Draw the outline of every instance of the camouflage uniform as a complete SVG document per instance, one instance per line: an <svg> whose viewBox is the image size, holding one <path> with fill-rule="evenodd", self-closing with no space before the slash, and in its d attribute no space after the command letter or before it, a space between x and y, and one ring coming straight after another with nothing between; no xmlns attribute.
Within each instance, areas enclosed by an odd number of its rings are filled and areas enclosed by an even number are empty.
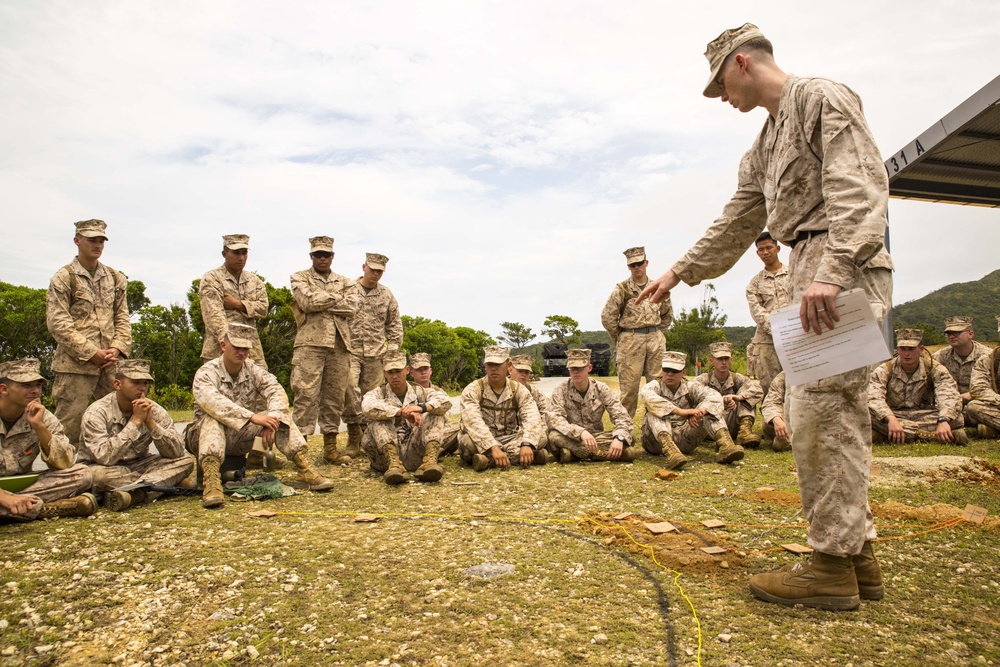
<svg viewBox="0 0 1000 667"><path fill-rule="evenodd" d="M764 424L763 433L766 438L773 440L772 445L775 451L782 451L790 448L790 444L775 435L773 421L777 417L781 417L786 424L788 420L784 413L784 407L786 392L786 386L785 375L783 371L774 378L768 391L761 403L760 410Z"/></svg>
<svg viewBox="0 0 1000 667"><path fill-rule="evenodd" d="M389 289L380 283L370 290L366 289L356 280L353 287L360 300L358 311L350 323L352 342L350 372L344 416L344 423L357 424L361 419L361 398L383 381L383 359L386 351L399 349L403 339L403 330L397 301Z"/></svg>
<svg viewBox="0 0 1000 667"><path fill-rule="evenodd" d="M947 418L953 431L963 427L962 402L954 380L946 368L937 363L932 363L929 372L926 366L925 359L921 359L916 370L911 375L903 370L898 358L878 366L872 371L869 392L869 407L873 429L884 436L888 436L888 418L893 415L899 420L905 432L907 442L930 438L918 436L918 430L931 434L935 433L938 418Z"/></svg>
<svg viewBox="0 0 1000 667"><path fill-rule="evenodd" d="M144 423L137 427L131 422L131 415L123 415L117 399L117 392L113 392L93 403L84 414L78 460L88 466L93 475L94 492L100 493L140 481L166 486L174 486L187 477L193 468L193 462L185 453L183 439L166 410L154 403L150 411L155 425L152 431ZM149 453L150 445L154 445L159 455Z"/></svg>
<svg viewBox="0 0 1000 667"><path fill-rule="evenodd" d="M43 423L51 435L48 455L42 452L37 434L23 413L9 429L0 419L0 476L10 476L31 473L35 459L40 455L49 469L39 473L38 480L18 494L27 495L48 503L61 499L73 497L90 490L92 483L92 474L86 465L74 464L75 450L66 436L59 420L51 413L45 410ZM35 519L43 507L40 503L24 514L18 515L18 519ZM0 507L0 517L10 518L10 513L4 508Z"/></svg>
<svg viewBox="0 0 1000 667"><path fill-rule="evenodd" d="M406 395L401 400L387 383L366 393L362 402L362 409L369 424L362 438L361 448L371 461L371 468L378 472L386 472L389 463L381 450L384 445L393 443L406 470L412 472L419 467L424 456L427 442L440 442L447 414L451 407L451 403L445 392L433 387L426 389L414 383L408 382ZM424 402L427 411L423 415L422 427L415 427L412 423L397 415L402 407Z"/></svg>
<svg viewBox="0 0 1000 667"><path fill-rule="evenodd" d="M755 334L747 349L748 372L759 380L765 398L775 376L783 370L774 348L769 317L770 313L789 304L790 298L787 267L783 266L774 273L763 269L751 280L746 289L746 297L752 317L756 323Z"/></svg>
<svg viewBox="0 0 1000 667"><path fill-rule="evenodd" d="M971 376L971 385L970 389L973 399L966 407L967 413L979 423L996 430L1000 431L1000 393L998 393L998 378L995 370L994 357L995 351L980 357L976 360Z"/></svg>
<svg viewBox="0 0 1000 667"><path fill-rule="evenodd" d="M642 376L649 380L659 376L662 357L665 347L665 333L672 321L673 315L669 297L659 304L651 304L647 300L638 305L634 302L646 285L638 285L630 278L616 285L603 309L601 317L602 324L616 345L616 359L622 402L630 417L634 417L637 407L639 388Z"/></svg>
<svg viewBox="0 0 1000 667"><path fill-rule="evenodd" d="M269 303L264 282L255 274L244 269L237 280L223 265L205 273L200 282L199 293L201 312L205 327L205 333L201 358L204 363L216 358L222 353L219 343L225 336L229 322L243 324L254 328L250 358L266 370L267 366L260 340L256 328L256 320L267 315ZM233 309L225 309L223 299L227 294L239 299L246 308L246 313Z"/></svg>
<svg viewBox="0 0 1000 667"><path fill-rule="evenodd" d="M602 382L590 379L586 393L582 395L573 385L572 380L566 380L554 389L550 403L551 415L548 434L551 447L568 449L577 459L607 460L609 448L617 436L624 438L623 447L631 446L633 439L633 423L624 407L612 389ZM599 450L596 454L588 451L581 441L581 434L586 430L597 440ZM606 411L614 425L613 431L605 431L602 420Z"/></svg>
<svg viewBox="0 0 1000 667"><path fill-rule="evenodd" d="M359 298L350 280L331 271L326 277L310 268L291 275L292 293L299 311L292 363L291 385L294 396L294 421L304 435L313 434L319 417L320 432L324 434L338 434L350 375L352 342L349 321L358 310Z"/></svg>
<svg viewBox="0 0 1000 667"><path fill-rule="evenodd" d="M704 385L683 378L677 390L672 391L658 379L651 381L641 389L640 395L646 407L646 413L642 427L642 444L648 453L660 454L659 435L665 431L671 434L678 449L685 454L692 452L696 446L726 426L722 415L724 408L721 395ZM676 409L702 409L708 411L698 428L692 428L686 418L672 413Z"/></svg>
<svg viewBox="0 0 1000 667"><path fill-rule="evenodd" d="M690 381L713 389L722 396L732 395L736 397L737 403L737 411L723 410L723 417L731 436L735 438L740 426L740 419L748 417L753 420L756 414L756 407L763 397L761 386L757 380L731 371L723 383L718 380L713 370L709 370Z"/></svg>
<svg viewBox="0 0 1000 667"><path fill-rule="evenodd" d="M992 349L973 340L973 348L968 356L962 357L950 346L943 348L932 355L935 362L939 363L947 369L956 382L959 394L971 393L971 378L975 362L981 357L991 355ZM965 426L975 426L979 423L975 418L968 414L967 407L963 399L963 410L965 414Z"/></svg>
<svg viewBox="0 0 1000 667"><path fill-rule="evenodd" d="M891 298L891 260L883 248L888 194L887 175L856 95L845 86L825 79L788 77L782 89L778 118L768 117L758 138L740 163L738 190L699 242L672 269L689 286L717 277L731 268L766 226L776 241L792 247L788 278L794 304L814 281L865 290L877 320L881 323ZM867 499L871 454L871 428L866 402L869 368L863 368L791 388L787 397L789 424L805 515L810 524L809 545L830 556L859 554L865 541L877 537Z"/></svg>
<svg viewBox="0 0 1000 667"><path fill-rule="evenodd" d="M499 446L503 451L516 460L522 443L527 443L535 449L542 436L543 422L536 404L529 390L519 383L508 378L502 392L497 396L484 377L471 382L463 391L460 399L461 419L459 446L464 460L469 461L474 453L486 454L493 446Z"/></svg>
<svg viewBox="0 0 1000 667"><path fill-rule="evenodd" d="M123 359L131 353L131 331L127 301L127 281L124 275L99 262L93 277L75 257L70 264L59 269L51 279L46 296L46 326L57 344L52 366L56 376L52 389L56 415L71 443L77 446L80 435L80 421L91 397L99 398L113 391L112 364L102 369L89 361L99 350L116 348Z"/></svg>
<svg viewBox="0 0 1000 667"><path fill-rule="evenodd" d="M266 413L282 422L274 438L277 448L291 460L297 452L307 449L305 439L292 419L285 392L275 377L263 368L253 363L245 362L235 379L230 376L221 356L206 363L196 372L193 384L195 407L194 419L185 429L184 436L187 449L197 456L199 463L207 456L217 457L220 461L227 455L244 456L252 449L254 438L259 436L264 428L250 422L260 399L267 404Z"/></svg>

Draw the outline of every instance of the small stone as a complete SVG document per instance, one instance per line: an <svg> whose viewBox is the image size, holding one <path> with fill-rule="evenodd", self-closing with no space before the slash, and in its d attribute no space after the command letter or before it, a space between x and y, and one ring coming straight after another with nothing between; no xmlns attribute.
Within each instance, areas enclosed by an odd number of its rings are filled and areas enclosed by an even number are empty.
<svg viewBox="0 0 1000 667"><path fill-rule="evenodd" d="M251 660L255 660L260 656L259 651L252 645L247 647L246 651L247 655Z"/></svg>
<svg viewBox="0 0 1000 667"><path fill-rule="evenodd" d="M730 634L722 633L724 634L719 634L717 638L722 642L724 643L728 643L732 640L732 635Z"/></svg>
<svg viewBox="0 0 1000 667"><path fill-rule="evenodd" d="M591 639L592 643L600 645L606 644L608 641L608 637L602 633L598 633Z"/></svg>
<svg viewBox="0 0 1000 667"><path fill-rule="evenodd" d="M0 655L9 656L13 656L16 652L16 648L13 646L9 646L4 648Z"/></svg>
<svg viewBox="0 0 1000 667"><path fill-rule="evenodd" d="M52 645L41 645L33 648L37 653L42 654L46 653L52 650L55 647Z"/></svg>
<svg viewBox="0 0 1000 667"><path fill-rule="evenodd" d="M724 569L728 569L730 567L727 561L723 559L720 563L720 567Z"/></svg>

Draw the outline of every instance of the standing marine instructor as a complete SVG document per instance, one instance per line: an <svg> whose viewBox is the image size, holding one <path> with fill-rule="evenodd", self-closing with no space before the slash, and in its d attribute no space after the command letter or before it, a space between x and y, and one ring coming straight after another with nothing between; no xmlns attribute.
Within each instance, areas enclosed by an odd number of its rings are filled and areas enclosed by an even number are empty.
<svg viewBox="0 0 1000 667"><path fill-rule="evenodd" d="M703 95L718 98L744 113L761 106L769 112L764 127L740 164L738 189L719 217L683 258L639 295L638 300L661 301L681 280L690 285L719 276L731 268L766 226L774 239L792 248L789 260L789 282L793 302L799 301L803 330L819 332L833 328L839 319L834 300L843 289L863 288L879 322L890 304L892 264L883 243L887 221L888 182L880 155L864 117L859 97L844 85L820 78L800 78L784 73L774 61L772 45L752 23L722 33L706 47L712 74ZM879 599L885 594L881 573L870 544L876 535L867 497L871 456L870 418L867 409L868 367L789 388L786 405L804 512L810 524L808 542L815 552L809 562L751 578L750 589L756 596L771 602L839 610L856 609L860 598Z"/></svg>

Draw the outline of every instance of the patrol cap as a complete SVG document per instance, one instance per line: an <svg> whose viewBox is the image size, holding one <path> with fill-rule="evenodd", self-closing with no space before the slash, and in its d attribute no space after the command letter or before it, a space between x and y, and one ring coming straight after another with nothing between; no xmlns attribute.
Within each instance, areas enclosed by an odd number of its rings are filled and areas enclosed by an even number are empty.
<svg viewBox="0 0 1000 667"><path fill-rule="evenodd" d="M683 371L686 369L686 354L681 352L673 351L666 351L663 355L661 367L664 369Z"/></svg>
<svg viewBox="0 0 1000 667"><path fill-rule="evenodd" d="M107 239L106 230L106 222L96 219L80 221L75 223L75 235L89 238L102 237Z"/></svg>
<svg viewBox="0 0 1000 667"><path fill-rule="evenodd" d="M317 236L309 238L310 248L310 253L319 251L322 252L333 252L334 238L327 236Z"/></svg>
<svg viewBox="0 0 1000 667"><path fill-rule="evenodd" d="M410 355L410 365L411 369L418 369L431 366L431 354L424 352L421 352Z"/></svg>
<svg viewBox="0 0 1000 667"><path fill-rule="evenodd" d="M374 253L366 253L366 265L371 269L384 271L389 260L385 255Z"/></svg>
<svg viewBox="0 0 1000 667"><path fill-rule="evenodd" d="M510 358L513 368L531 372L533 364L533 358L529 355L517 355Z"/></svg>
<svg viewBox="0 0 1000 667"><path fill-rule="evenodd" d="M245 249L249 247L249 236L245 234L231 234L222 236L224 243L224 248L234 250Z"/></svg>
<svg viewBox="0 0 1000 667"><path fill-rule="evenodd" d="M591 364L591 349L566 349L567 363L567 368L585 368Z"/></svg>
<svg viewBox="0 0 1000 667"><path fill-rule="evenodd" d="M24 358L0 363L0 378L6 378L12 381L22 383L30 383L40 380L45 381L45 379L40 373L40 361L35 358Z"/></svg>
<svg viewBox="0 0 1000 667"><path fill-rule="evenodd" d="M394 370L400 370L406 368L407 364L407 357L405 351L398 349L397 350L387 351L383 360L383 367L385 371Z"/></svg>
<svg viewBox="0 0 1000 667"><path fill-rule="evenodd" d="M142 359L125 359L117 362L115 369L115 374L123 376L131 380L144 380L153 381L154 379L150 372L150 361Z"/></svg>
<svg viewBox="0 0 1000 667"><path fill-rule="evenodd" d="M636 246L623 251L628 263L629 264L646 261L646 258L644 246Z"/></svg>
<svg viewBox="0 0 1000 667"><path fill-rule="evenodd" d="M973 318L966 316L953 316L945 319L945 332L960 332L972 328Z"/></svg>
<svg viewBox="0 0 1000 667"><path fill-rule="evenodd" d="M500 346L488 346L484 348L484 363L506 363L510 357L509 352L509 348Z"/></svg>
<svg viewBox="0 0 1000 667"><path fill-rule="evenodd" d="M752 39L764 37L756 25L746 23L740 27L723 31L720 35L708 44L704 55L708 59L711 71L710 78L703 92L704 96L711 98L721 97L723 93L722 87L718 85L717 79L725 59L739 47Z"/></svg>
<svg viewBox="0 0 1000 667"><path fill-rule="evenodd" d="M917 347L921 345L924 331L920 329L908 328L896 330L897 343L897 347Z"/></svg>
<svg viewBox="0 0 1000 667"><path fill-rule="evenodd" d="M728 342L716 342L710 344L710 353L713 358L717 358L732 357L732 344Z"/></svg>
<svg viewBox="0 0 1000 667"><path fill-rule="evenodd" d="M229 323L226 337L232 346L243 348L253 348L255 335L256 331L255 328L245 324L237 323Z"/></svg>

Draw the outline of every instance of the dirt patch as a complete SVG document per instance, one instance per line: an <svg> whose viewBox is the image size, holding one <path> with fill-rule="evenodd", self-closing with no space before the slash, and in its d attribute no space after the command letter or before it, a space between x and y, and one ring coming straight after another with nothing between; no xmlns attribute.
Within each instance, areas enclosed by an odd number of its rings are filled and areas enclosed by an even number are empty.
<svg viewBox="0 0 1000 667"><path fill-rule="evenodd" d="M593 512L588 515L589 519L581 522L581 526L586 532L602 537L606 546L618 548L652 559L654 554L657 562L666 569L679 571L685 574L712 577L730 577L734 569L743 568L743 559L739 553L732 550L720 555L712 555L702 551L703 547L726 547L732 544L727 533L703 531L677 526L680 531L653 535L644 524L665 521L660 518L633 515L617 521L610 514Z"/></svg>
<svg viewBox="0 0 1000 667"><path fill-rule="evenodd" d="M980 458L942 455L927 457L873 458L873 471L870 485L878 487L895 487L916 484L931 484L943 481L956 481L969 484L1000 484L1000 468Z"/></svg>
<svg viewBox="0 0 1000 667"><path fill-rule="evenodd" d="M759 491L747 494L743 494L743 497L760 502L781 506L796 507L801 507L801 496L797 493L773 490L769 491Z"/></svg>
<svg viewBox="0 0 1000 667"><path fill-rule="evenodd" d="M936 524L963 516L964 509L948 504L937 504L919 507L915 507L892 501L872 504L872 511L875 516L881 519L896 520L911 520ZM1000 517L986 517L981 524L966 522L959 525L990 531L1000 531Z"/></svg>

